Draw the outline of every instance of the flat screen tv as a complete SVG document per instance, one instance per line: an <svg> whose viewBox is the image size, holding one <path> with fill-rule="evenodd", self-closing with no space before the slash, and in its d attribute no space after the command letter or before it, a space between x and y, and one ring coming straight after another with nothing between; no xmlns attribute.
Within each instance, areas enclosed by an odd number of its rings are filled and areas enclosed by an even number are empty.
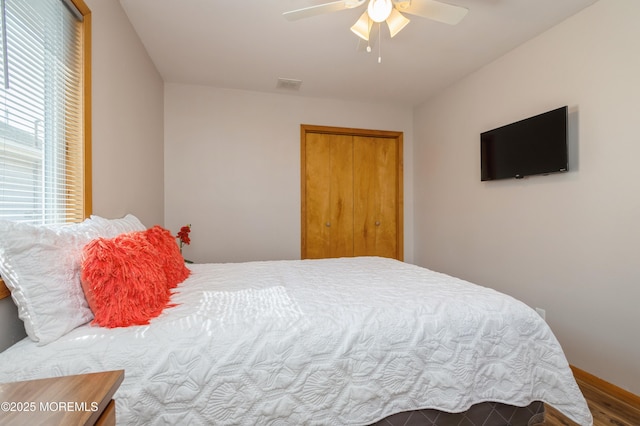
<svg viewBox="0 0 640 426"><path fill-rule="evenodd" d="M567 124L568 108L566 106L491 130L481 133L481 181L514 178L522 178L526 176L568 171Z"/></svg>

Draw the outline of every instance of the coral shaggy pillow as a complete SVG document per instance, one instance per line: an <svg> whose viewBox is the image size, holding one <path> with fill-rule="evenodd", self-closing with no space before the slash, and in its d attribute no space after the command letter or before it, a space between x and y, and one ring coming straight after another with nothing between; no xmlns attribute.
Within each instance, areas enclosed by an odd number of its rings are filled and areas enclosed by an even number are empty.
<svg viewBox="0 0 640 426"><path fill-rule="evenodd" d="M182 261L179 269L175 261L175 254L171 252L162 228L156 226L148 230L123 234L111 239L98 238L86 245L83 251L83 258L81 280L86 299L94 315L93 324L111 328L148 324L150 319L159 315L165 307L171 306L169 302L172 288L178 284L177 279L185 279L189 272ZM171 236L171 242L177 250L176 243ZM182 268L187 272L178 273L175 271Z"/></svg>
<svg viewBox="0 0 640 426"><path fill-rule="evenodd" d="M185 265L184 259L177 244L174 236L167 230L159 226L155 226L146 231L146 237L148 241L155 249L158 257L158 261L163 269L167 279L167 284L169 288L174 288L189 276L190 271Z"/></svg>

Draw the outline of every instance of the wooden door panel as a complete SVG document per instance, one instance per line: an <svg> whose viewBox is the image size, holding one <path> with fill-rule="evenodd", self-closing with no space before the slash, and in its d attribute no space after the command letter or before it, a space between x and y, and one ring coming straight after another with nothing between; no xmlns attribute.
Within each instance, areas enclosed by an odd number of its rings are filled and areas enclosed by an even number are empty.
<svg viewBox="0 0 640 426"><path fill-rule="evenodd" d="M398 228L398 182L397 178L398 160L397 140L389 138L367 137L354 137L354 165L355 169L354 204L354 255L358 256L373 255L394 258L398 258L397 240Z"/></svg>
<svg viewBox="0 0 640 426"><path fill-rule="evenodd" d="M354 234L358 236L354 241L354 255L358 256L375 255L376 235L375 237L374 221L376 220L377 202L375 195L376 189L376 159L375 138L356 137L354 141L354 167L355 171L354 196Z"/></svg>
<svg viewBox="0 0 640 426"><path fill-rule="evenodd" d="M324 135L331 138L331 177L330 200L331 208L328 227L326 222L324 227L329 230L330 240L329 253L326 257L336 257L353 256L353 244L354 240L353 229L353 142L351 137L347 135Z"/></svg>
<svg viewBox="0 0 640 426"><path fill-rule="evenodd" d="M330 174L331 170L327 163L331 154L330 141L319 134L308 134L305 146L305 162L306 166L304 182L306 197L306 216L303 220L305 233L302 239L307 241L302 247L307 251L303 254L303 258L321 258L328 251L329 241L328 231L324 226L324 219L330 216L330 189L331 183Z"/></svg>
<svg viewBox="0 0 640 426"><path fill-rule="evenodd" d="M306 135L305 158L306 163L305 174L306 211L305 226L306 247L303 246L303 258L321 258L349 256L353 256L353 163L352 140L351 136L311 133Z"/></svg>
<svg viewBox="0 0 640 426"><path fill-rule="evenodd" d="M376 233L376 255L385 257L398 258L398 235L399 231L398 220L399 211L398 206L398 148L396 139L379 139L377 143L377 161L376 189L378 196L378 208L377 212L378 218L375 225Z"/></svg>

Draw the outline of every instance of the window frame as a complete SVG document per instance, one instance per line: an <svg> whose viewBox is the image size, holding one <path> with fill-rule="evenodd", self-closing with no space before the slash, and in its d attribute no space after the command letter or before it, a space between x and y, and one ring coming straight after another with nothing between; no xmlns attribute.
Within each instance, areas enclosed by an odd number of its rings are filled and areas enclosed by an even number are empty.
<svg viewBox="0 0 640 426"><path fill-rule="evenodd" d="M85 218L90 216L92 212L92 119L92 44L92 16L91 11L83 0L70 0L83 17L82 26L83 48L83 111L84 129L83 127L84 157L83 163L84 173L83 204L84 216Z"/></svg>

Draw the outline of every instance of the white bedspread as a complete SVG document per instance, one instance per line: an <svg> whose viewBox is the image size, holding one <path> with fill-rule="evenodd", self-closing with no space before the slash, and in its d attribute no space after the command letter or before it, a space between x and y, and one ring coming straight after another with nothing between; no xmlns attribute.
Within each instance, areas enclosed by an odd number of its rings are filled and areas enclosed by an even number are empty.
<svg viewBox="0 0 640 426"><path fill-rule="evenodd" d="M561 348L546 323L531 308L502 293L392 259L363 258L191 265L192 276L180 285L171 301L180 305L166 310L148 326L113 329L83 326L43 348L26 339L0 354L0 382L125 368L125 380L116 395L118 424L350 425L371 423L396 412L429 407L456 413L485 400L524 406L536 400L547 402L583 426L592 424L591 415L575 382Z"/></svg>

